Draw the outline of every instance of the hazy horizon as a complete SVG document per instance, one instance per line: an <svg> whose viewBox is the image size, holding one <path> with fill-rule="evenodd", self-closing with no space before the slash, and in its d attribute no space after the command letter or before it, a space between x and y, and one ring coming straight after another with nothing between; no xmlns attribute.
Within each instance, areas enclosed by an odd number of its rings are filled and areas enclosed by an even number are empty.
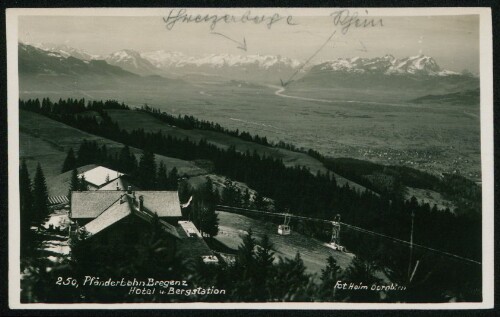
<svg viewBox="0 0 500 317"><path fill-rule="evenodd" d="M58 45L65 45L86 51L91 54L104 56L123 49L145 52L162 50L183 53L189 56L199 56L209 54L253 55L279 55L303 61L307 60L318 48L322 46L334 30L339 30L311 62L354 57L370 58L390 54L398 58L420 55L432 56L442 68L459 72L466 69L474 73L479 73L479 17L475 15L451 16L370 17L370 19L383 19L383 26L371 28L350 28L346 35L341 33L339 26L335 27L329 14L332 9L325 9L325 16L302 16L294 17L295 26L284 23L277 23L269 29L264 24L235 24L229 25L219 24L212 31L207 24L180 23L170 30L166 28L162 16L139 17L135 16L20 16L18 41L26 43L48 43ZM234 41L242 42L244 37L247 44L247 52L237 48ZM195 14L197 9L188 9L190 13ZM212 32L220 33L230 38L225 38Z"/></svg>

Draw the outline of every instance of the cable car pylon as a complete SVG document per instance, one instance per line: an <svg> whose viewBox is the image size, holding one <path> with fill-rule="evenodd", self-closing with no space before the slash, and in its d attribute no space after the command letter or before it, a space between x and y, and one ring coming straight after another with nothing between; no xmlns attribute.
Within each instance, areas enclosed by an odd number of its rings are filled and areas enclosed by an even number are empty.
<svg viewBox="0 0 500 317"><path fill-rule="evenodd" d="M340 244L340 215L338 214L333 218L335 219L331 222L332 226L332 230L331 239L329 243L325 243L325 247L326 246L336 251L346 252L346 248Z"/></svg>

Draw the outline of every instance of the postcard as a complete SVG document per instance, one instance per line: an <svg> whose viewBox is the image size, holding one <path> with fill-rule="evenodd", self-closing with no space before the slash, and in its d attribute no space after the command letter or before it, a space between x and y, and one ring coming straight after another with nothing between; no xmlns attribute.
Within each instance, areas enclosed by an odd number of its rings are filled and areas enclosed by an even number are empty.
<svg viewBox="0 0 500 317"><path fill-rule="evenodd" d="M491 9L480 8L83 8L7 9L9 168L9 299L11 309L208 308L247 309L462 309L493 308L493 94Z"/></svg>

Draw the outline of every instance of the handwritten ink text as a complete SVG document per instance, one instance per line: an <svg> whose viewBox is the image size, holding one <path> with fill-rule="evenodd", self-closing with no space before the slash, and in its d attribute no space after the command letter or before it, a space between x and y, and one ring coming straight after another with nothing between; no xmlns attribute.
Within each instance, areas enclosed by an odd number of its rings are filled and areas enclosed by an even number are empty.
<svg viewBox="0 0 500 317"><path fill-rule="evenodd" d="M336 26L342 26L341 30L342 34L346 34L350 29L351 27L358 28L365 28L372 27L370 28L379 27L383 27L383 19L375 19L371 18L371 19L359 17L357 12L352 13L347 9L342 10L336 11L330 14L333 19L333 24Z"/></svg>
<svg viewBox="0 0 500 317"><path fill-rule="evenodd" d="M178 23L205 23L209 25L210 30L214 30L219 23L229 24L242 23L242 24L247 23L262 24L266 25L268 29L271 29L273 25L279 22L289 25L298 25L294 20L293 16L284 16L277 13L270 15L252 15L250 10L246 11L243 15L238 16L227 14L222 15L214 14L207 14L203 15L199 14L188 14L186 9L172 9L167 16L163 18L165 25L168 30L172 30Z"/></svg>

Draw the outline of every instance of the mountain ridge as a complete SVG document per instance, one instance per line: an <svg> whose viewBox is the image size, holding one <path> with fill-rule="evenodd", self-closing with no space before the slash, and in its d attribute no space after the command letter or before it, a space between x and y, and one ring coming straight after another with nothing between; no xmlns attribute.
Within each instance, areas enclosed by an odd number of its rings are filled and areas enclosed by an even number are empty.
<svg viewBox="0 0 500 317"><path fill-rule="evenodd" d="M230 76L235 79L263 79L270 78L275 81L300 70L299 74L304 75L322 72L333 72L355 74L370 74L424 76L457 76L462 74L441 68L433 57L420 54L413 56L397 58L390 54L379 57L346 57L324 60L315 62L310 65L305 65L299 60L279 55L272 55L250 54L245 55L225 54L206 54L198 56L188 55L178 51L162 50L140 52L129 49L122 49L107 55L96 55L80 49L70 47L66 45L37 43L38 44L28 44L46 51L60 54L65 57L71 56L83 60L105 60L108 64L121 67L125 70L142 76L155 75L163 76L172 73L180 74L191 73L205 73Z"/></svg>
<svg viewBox="0 0 500 317"><path fill-rule="evenodd" d="M432 57L421 54L414 56L406 57L398 59L387 53L384 57L362 58L358 57L348 58L340 58L333 60L323 62L312 67L310 72L333 71L347 73L355 73L359 74L368 73L375 73L387 75L418 75L439 76L460 75L459 73L448 70L442 69Z"/></svg>

